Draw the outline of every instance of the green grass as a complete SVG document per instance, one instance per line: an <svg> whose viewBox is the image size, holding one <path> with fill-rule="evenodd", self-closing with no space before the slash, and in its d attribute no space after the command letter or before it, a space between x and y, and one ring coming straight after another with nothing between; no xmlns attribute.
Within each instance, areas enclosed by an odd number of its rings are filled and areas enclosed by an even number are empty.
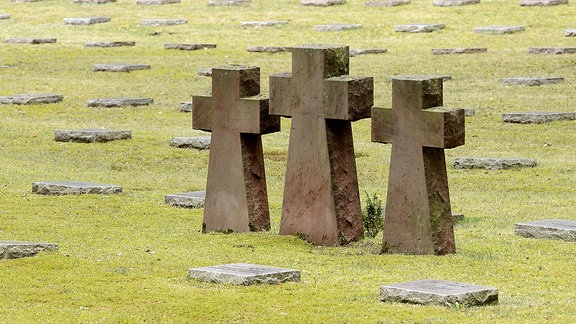
<svg viewBox="0 0 576 324"><path fill-rule="evenodd" d="M134 0L124 0L104 5L79 5L63 0L16 4L0 1L0 12L13 15L10 20L0 20L0 37L56 37L59 42L49 45L24 45L0 43L0 65L11 67L0 69L0 96L24 93L64 93L65 101L47 106L0 106L0 239L57 242L61 250L24 259L0 261L0 323L55 322L125 323L142 322L332 322L453 323L468 322L567 323L576 321L575 271L576 249L575 243L527 239L514 235L513 223L548 218L576 219L576 172L573 122L559 122L543 125L503 125L500 114L513 111L573 111L576 100L575 55L529 55L528 47L576 46L575 39L561 36L564 29L574 28L575 4L545 8L525 8L510 0L485 0L474 6L439 8L427 0L413 0L409 6L390 8L365 8L362 0L350 0L343 6L324 8L301 7L298 0L254 0L251 7L208 7L206 0L182 0L182 4L137 7ZM165 194L205 189L208 152L170 148L170 137L205 135L191 128L191 115L178 112L179 103L210 90L210 78L197 76L197 69L233 63L261 66L263 92L267 92L269 74L291 70L291 54L256 54L245 51L249 45L291 46L309 43L335 43L357 48L388 47L388 54L351 57L351 75L374 76L376 106L390 106L391 76L401 74L445 74L453 77L443 85L445 106L476 108L476 116L466 120L466 145L446 152L448 163L459 156L537 158L537 168L505 171L458 170L448 167L453 211L466 216L455 228L457 254L444 256L379 255L382 235L343 247L316 247L291 236L278 236L290 121L283 118L283 132L263 136L272 223L271 232L239 234L201 234L202 211L173 208L162 203ZM486 307L421 306L378 302L379 285L428 278L444 279L498 287L500 304ZM187 279L187 268L234 262L245 262L301 269L303 282L270 286L240 287L202 283ZM390 146L370 142L370 120L353 123L360 190L386 197ZM121 195L46 197L31 194L31 182L68 179L120 184L125 188ZM57 143L53 139L55 129L94 128L131 129L132 140L100 144ZM119 96L152 97L156 102L148 107L109 109L86 108L87 99ZM497 79L516 76L563 76L566 82L538 87L502 86ZM92 73L92 63L150 63L153 69L124 74ZM414 22L445 23L447 28L430 34L395 33L394 25ZM525 25L526 31L512 35L484 35L472 33L472 28L491 25ZM313 23L362 23L364 29L335 33L312 32ZM472 55L431 55L432 47L488 47L488 53ZM218 43L217 49L191 52L163 50L163 43ZM63 17L112 16L111 23L88 26L64 26ZM140 18L186 18L189 24L169 27L139 27ZM134 40L136 47L106 49L84 48L83 41ZM256 29L239 27L240 20L289 20L289 25Z"/></svg>

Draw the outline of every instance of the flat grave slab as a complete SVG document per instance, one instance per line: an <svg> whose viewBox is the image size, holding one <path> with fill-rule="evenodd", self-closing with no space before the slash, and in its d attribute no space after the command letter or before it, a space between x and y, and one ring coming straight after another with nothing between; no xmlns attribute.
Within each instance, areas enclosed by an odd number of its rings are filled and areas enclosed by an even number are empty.
<svg viewBox="0 0 576 324"><path fill-rule="evenodd" d="M180 3L180 0L137 0L136 3L138 5L158 5L173 4Z"/></svg>
<svg viewBox="0 0 576 324"><path fill-rule="evenodd" d="M153 98L135 98L123 97L121 98L108 98L90 99L86 102L88 107L101 107L108 108L115 107L140 106L149 105L153 103Z"/></svg>
<svg viewBox="0 0 576 324"><path fill-rule="evenodd" d="M357 29L360 29L364 26L361 24L324 24L322 25L313 25L312 29L315 31L341 31Z"/></svg>
<svg viewBox="0 0 576 324"><path fill-rule="evenodd" d="M564 81L564 77L515 77L511 78L501 78L500 83L508 85L521 85L534 86L538 86L546 84L552 84L559 83Z"/></svg>
<svg viewBox="0 0 576 324"><path fill-rule="evenodd" d="M474 117L476 112L477 111L473 108L462 108L464 109L465 117Z"/></svg>
<svg viewBox="0 0 576 324"><path fill-rule="evenodd" d="M211 140L211 136L204 136L200 137L175 137L171 139L170 145L174 147L181 148L206 149L210 149Z"/></svg>
<svg viewBox="0 0 576 324"><path fill-rule="evenodd" d="M116 185L104 184L76 181L57 181L53 182L32 182L32 192L37 194L46 195L70 195L93 194L116 194L122 192L122 187Z"/></svg>
<svg viewBox="0 0 576 324"><path fill-rule="evenodd" d="M247 49L248 52L270 53L290 52L292 48L291 47L271 46L248 46Z"/></svg>
<svg viewBox="0 0 576 324"><path fill-rule="evenodd" d="M24 242L22 241L0 241L0 260L7 259L13 259L33 256L42 251L49 250L53 251L58 250L58 244L50 243Z"/></svg>
<svg viewBox="0 0 576 324"><path fill-rule="evenodd" d="M57 38L8 38L4 40L7 43L11 43L30 44L34 45L41 44L52 44L57 42Z"/></svg>
<svg viewBox="0 0 576 324"><path fill-rule="evenodd" d="M432 49L432 54L436 55L451 54L470 54L485 53L487 52L487 48L440 48L438 49Z"/></svg>
<svg viewBox="0 0 576 324"><path fill-rule="evenodd" d="M192 112L193 108L193 106L192 102L181 102L180 105L179 111L182 112Z"/></svg>
<svg viewBox="0 0 576 324"><path fill-rule="evenodd" d="M94 17L72 18L64 18L63 20L65 25L90 25L94 24L110 22L111 21L111 17L104 16L102 17Z"/></svg>
<svg viewBox="0 0 576 324"><path fill-rule="evenodd" d="M86 4L102 4L114 2L117 2L117 0L74 0L71 2L75 3Z"/></svg>
<svg viewBox="0 0 576 324"><path fill-rule="evenodd" d="M410 24L396 25L395 27L395 31L398 32L421 33L427 33L439 30L445 28L445 24L433 24L421 23L417 23L415 24Z"/></svg>
<svg viewBox="0 0 576 324"><path fill-rule="evenodd" d="M389 0L387 1L377 1L365 2L365 6L368 7L393 7L410 4L410 0Z"/></svg>
<svg viewBox="0 0 576 324"><path fill-rule="evenodd" d="M100 47L104 48L119 47L128 47L135 46L135 42L131 41L86 41L84 44L85 47Z"/></svg>
<svg viewBox="0 0 576 324"><path fill-rule="evenodd" d="M271 27L283 25L288 24L288 21L282 20L280 21L250 21L240 22L240 26L245 27L256 27L254 28L263 27Z"/></svg>
<svg viewBox="0 0 576 324"><path fill-rule="evenodd" d="M502 121L507 123L538 124L546 123L554 121L569 121L576 120L576 113L572 112L514 112L510 113L504 113L502 116Z"/></svg>
<svg viewBox="0 0 576 324"><path fill-rule="evenodd" d="M444 305L455 304L457 303L469 306L480 305L493 304L498 302L498 291L496 288L448 281L429 279L389 285L380 286L380 300L384 302L401 302L427 305L431 304Z"/></svg>
<svg viewBox="0 0 576 324"><path fill-rule="evenodd" d="M116 63L110 64L93 64L93 72L128 72L151 69L151 66L147 64L136 64Z"/></svg>
<svg viewBox="0 0 576 324"><path fill-rule="evenodd" d="M217 45L215 44L164 44L164 49L168 49L181 50L190 51L204 49L212 49L217 47Z"/></svg>
<svg viewBox="0 0 576 324"><path fill-rule="evenodd" d="M55 103L63 101L64 97L62 94L15 94L17 95L6 96L0 97L0 104L8 104L25 105L44 104Z"/></svg>
<svg viewBox="0 0 576 324"><path fill-rule="evenodd" d="M204 207L206 191L196 191L194 192L188 192L176 194L170 194L165 196L165 203L176 207L193 208L202 208Z"/></svg>
<svg viewBox="0 0 576 324"><path fill-rule="evenodd" d="M521 6L553 6L563 4L568 4L568 0L521 0L520 3Z"/></svg>
<svg viewBox="0 0 576 324"><path fill-rule="evenodd" d="M452 6L460 6L467 5L476 4L480 3L480 0L441 0L439 1L434 1L433 4L435 6L447 7Z"/></svg>
<svg viewBox="0 0 576 324"><path fill-rule="evenodd" d="M552 219L550 220L540 220L531 222L515 223L515 234L530 238L542 238L576 242L576 221L570 220Z"/></svg>
<svg viewBox="0 0 576 324"><path fill-rule="evenodd" d="M484 158L464 157L462 158L455 158L453 164L454 168L459 169L475 169L498 170L517 168L536 167L538 162L534 159L520 158Z"/></svg>
<svg viewBox="0 0 576 324"><path fill-rule="evenodd" d="M189 277L198 280L219 283L227 283L239 285L268 284L275 284L287 282L300 282L300 271L298 270L268 266L240 263L231 264L198 268L189 269Z"/></svg>
<svg viewBox="0 0 576 324"><path fill-rule="evenodd" d="M347 1L343 0L301 0L301 5L306 6L315 6L326 7L336 5L341 5L345 3Z"/></svg>
<svg viewBox="0 0 576 324"><path fill-rule="evenodd" d="M0 14L0 19L9 19L12 17L8 14Z"/></svg>
<svg viewBox="0 0 576 324"><path fill-rule="evenodd" d="M140 21L140 25L147 26L169 26L187 24L189 20L185 19L141 19Z"/></svg>
<svg viewBox="0 0 576 324"><path fill-rule="evenodd" d="M351 49L349 52L350 57L358 56L361 55L378 54L382 54L387 53L388 50L385 48L373 48L371 49Z"/></svg>
<svg viewBox="0 0 576 324"><path fill-rule="evenodd" d="M97 142L102 143L116 140L131 139L131 131L127 130L94 129L77 129L73 130L55 130L55 141L64 142L92 143Z"/></svg>
<svg viewBox="0 0 576 324"><path fill-rule="evenodd" d="M576 37L576 29L569 29L565 30L563 35L566 37Z"/></svg>
<svg viewBox="0 0 576 324"><path fill-rule="evenodd" d="M199 76L203 76L212 77L212 68L199 68L198 70L198 74Z"/></svg>
<svg viewBox="0 0 576 324"><path fill-rule="evenodd" d="M567 48L561 47L532 47L534 48L529 48L528 52L531 54L550 54L554 55L563 54L576 54L576 47L565 47Z"/></svg>
<svg viewBox="0 0 576 324"><path fill-rule="evenodd" d="M482 27L477 27L473 29L474 34L475 33L492 34L511 34L525 30L525 27L521 26L484 26Z"/></svg>
<svg viewBox="0 0 576 324"><path fill-rule="evenodd" d="M208 5L213 6L226 6L245 5L249 5L251 4L251 0L209 0L208 3Z"/></svg>

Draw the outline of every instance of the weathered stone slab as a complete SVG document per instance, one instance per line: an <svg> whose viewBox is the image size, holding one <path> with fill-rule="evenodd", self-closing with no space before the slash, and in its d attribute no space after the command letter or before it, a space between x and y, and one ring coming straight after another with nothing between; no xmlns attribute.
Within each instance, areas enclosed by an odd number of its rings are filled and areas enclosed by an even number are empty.
<svg viewBox="0 0 576 324"><path fill-rule="evenodd" d="M358 56L361 55L376 54L380 54L387 53L387 49L383 48L375 48L371 49L358 49L350 50L349 53L350 57Z"/></svg>
<svg viewBox="0 0 576 324"><path fill-rule="evenodd" d="M438 49L432 49L432 54L436 55L451 54L468 54L485 53L487 52L487 48L440 48Z"/></svg>
<svg viewBox="0 0 576 324"><path fill-rule="evenodd" d="M170 145L174 147L181 148L188 148L199 149L201 150L210 148L211 141L211 137L207 136L202 137L175 137L171 139Z"/></svg>
<svg viewBox="0 0 576 324"><path fill-rule="evenodd" d="M94 129L77 129L73 130L55 130L55 141L66 142L93 143L98 142L102 143L116 140L131 139L131 131L127 130Z"/></svg>
<svg viewBox="0 0 576 324"><path fill-rule="evenodd" d="M215 44L165 44L163 49L168 49L181 50L190 51L204 49L212 49L217 47L217 45Z"/></svg>
<svg viewBox="0 0 576 324"><path fill-rule="evenodd" d="M135 42L131 41L102 41L98 42L88 41L84 43L85 48L86 47L101 47L105 48L118 47L122 47L127 46L125 47L135 46Z"/></svg>
<svg viewBox="0 0 576 324"><path fill-rule="evenodd" d="M248 52L272 53L288 52L291 51L291 47L271 46L248 46L247 49Z"/></svg>
<svg viewBox="0 0 576 324"><path fill-rule="evenodd" d="M514 112L512 113L504 113L502 117L503 122L512 123L516 123L529 124L527 123L537 124L546 123L554 121L576 120L576 113L572 112Z"/></svg>
<svg viewBox="0 0 576 324"><path fill-rule="evenodd" d="M390 0L386 1L378 1L366 2L365 5L367 7L394 7L402 5L406 5L410 3L410 0Z"/></svg>
<svg viewBox="0 0 576 324"><path fill-rule="evenodd" d="M454 6L460 6L467 5L476 4L480 3L480 0L441 0L439 1L434 1L433 4L435 6L445 7Z"/></svg>
<svg viewBox="0 0 576 324"><path fill-rule="evenodd" d="M32 44L34 45L39 44L52 44L57 42L57 38L8 38L4 40L7 43L13 43Z"/></svg>
<svg viewBox="0 0 576 324"><path fill-rule="evenodd" d="M50 243L23 242L23 241L0 241L0 260L7 259L13 259L33 256L42 251L49 250L53 251L58 250L58 244Z"/></svg>
<svg viewBox="0 0 576 324"><path fill-rule="evenodd" d="M250 0L209 0L208 3L208 5L213 6L225 6L244 5L250 5L252 1Z"/></svg>
<svg viewBox="0 0 576 324"><path fill-rule="evenodd" d="M136 3L138 5L156 5L173 4L180 3L180 0L137 0Z"/></svg>
<svg viewBox="0 0 576 324"><path fill-rule="evenodd" d="M476 169L499 170L510 169L515 168L536 167L538 162L534 159L518 158L475 158L465 157L463 158L455 158L453 164L454 168L459 169Z"/></svg>
<svg viewBox="0 0 576 324"><path fill-rule="evenodd" d="M522 31L526 30L525 29L525 27L521 26L486 26L482 27L477 27L473 29L473 32L477 33L494 34L510 34Z"/></svg>
<svg viewBox="0 0 576 324"><path fill-rule="evenodd" d="M90 25L94 24L110 22L111 21L111 17L104 16L102 17L93 17L71 18L64 18L64 24L69 25Z"/></svg>
<svg viewBox="0 0 576 324"><path fill-rule="evenodd" d="M219 283L227 283L241 285L266 284L277 284L287 282L300 282L300 271L292 269L241 263L223 265L189 269L189 277L197 280Z"/></svg>
<svg viewBox="0 0 576 324"><path fill-rule="evenodd" d="M7 14L0 14L0 19L10 19L11 17L11 15Z"/></svg>
<svg viewBox="0 0 576 324"><path fill-rule="evenodd" d="M495 288L441 280L430 279L389 285L380 286L380 300L384 302L403 302L427 305L432 304L443 305L445 306L459 304L470 306L479 305L493 304L498 302L498 290Z"/></svg>
<svg viewBox="0 0 576 324"><path fill-rule="evenodd" d="M471 117L475 116L475 111L476 113L475 109L471 108L463 108L464 110L465 117Z"/></svg>
<svg viewBox="0 0 576 324"><path fill-rule="evenodd" d="M181 102L180 105L179 111L182 112L192 112L193 110L193 106L192 102Z"/></svg>
<svg viewBox="0 0 576 324"><path fill-rule="evenodd" d="M553 6L563 4L568 4L568 0L521 0L520 3L521 6Z"/></svg>
<svg viewBox="0 0 576 324"><path fill-rule="evenodd" d="M187 24L189 20L185 19L141 19L140 21L140 25L147 26L169 26Z"/></svg>
<svg viewBox="0 0 576 324"><path fill-rule="evenodd" d="M554 55L561 54L576 54L576 47L566 47L568 48L556 47L557 48L552 47L548 48L544 47L542 48L529 48L528 52L531 54L550 54Z"/></svg>
<svg viewBox="0 0 576 324"><path fill-rule="evenodd" d="M46 195L70 195L93 194L115 194L123 192L121 186L106 184L101 184L77 181L58 181L54 182L32 182L32 192L37 194Z"/></svg>
<svg viewBox="0 0 576 324"><path fill-rule="evenodd" d="M576 37L576 29L568 29L564 31L564 36L567 37Z"/></svg>
<svg viewBox="0 0 576 324"><path fill-rule="evenodd" d="M116 2L118 0L73 0L73 3L88 4L103 4L112 2Z"/></svg>
<svg viewBox="0 0 576 324"><path fill-rule="evenodd" d="M395 31L398 32L422 33L427 33L439 30L445 28L445 24L434 24L419 23L415 24L410 24L396 25L395 27Z"/></svg>
<svg viewBox="0 0 576 324"><path fill-rule="evenodd" d="M254 28L263 27L271 27L288 24L288 21L283 20L281 21L252 21L240 22L240 26L245 27L256 27Z"/></svg>
<svg viewBox="0 0 576 324"><path fill-rule="evenodd" d="M151 66L147 64L134 64L116 63L111 64L93 64L93 72L130 72L134 71L151 69Z"/></svg>
<svg viewBox="0 0 576 324"><path fill-rule="evenodd" d="M133 98L123 97L121 98L108 98L90 99L86 102L88 107L102 107L106 108L115 107L139 106L149 105L153 103L153 98Z"/></svg>
<svg viewBox="0 0 576 324"><path fill-rule="evenodd" d="M16 95L6 96L0 97L0 104L8 104L25 105L44 104L55 103L63 101L64 96L60 94L18 94Z"/></svg>
<svg viewBox="0 0 576 324"><path fill-rule="evenodd" d="M176 194L170 194L165 196L165 203L174 206L178 207L191 208L203 208L205 201L206 191L197 191L193 192L188 192Z"/></svg>
<svg viewBox="0 0 576 324"><path fill-rule="evenodd" d="M301 0L301 5L306 6L315 6L326 7L336 5L341 5L347 2L344 0Z"/></svg>
<svg viewBox="0 0 576 324"><path fill-rule="evenodd" d="M313 30L316 31L341 31L357 29L360 29L364 26L361 24L325 24L323 25L313 25Z"/></svg>
<svg viewBox="0 0 576 324"><path fill-rule="evenodd" d="M212 68L199 68L198 70L198 74L199 76L203 76L212 77Z"/></svg>
<svg viewBox="0 0 576 324"><path fill-rule="evenodd" d="M508 85L520 85L535 86L539 86L545 84L552 84L559 83L564 81L564 77L515 77L511 78L501 78L500 83Z"/></svg>
<svg viewBox="0 0 576 324"><path fill-rule="evenodd" d="M570 220L552 219L550 220L542 220L530 222L518 223L515 224L515 234L530 238L544 238L576 242L576 221Z"/></svg>
<svg viewBox="0 0 576 324"><path fill-rule="evenodd" d="M452 214L452 217L453 223L457 223L463 220L464 220L464 214Z"/></svg>

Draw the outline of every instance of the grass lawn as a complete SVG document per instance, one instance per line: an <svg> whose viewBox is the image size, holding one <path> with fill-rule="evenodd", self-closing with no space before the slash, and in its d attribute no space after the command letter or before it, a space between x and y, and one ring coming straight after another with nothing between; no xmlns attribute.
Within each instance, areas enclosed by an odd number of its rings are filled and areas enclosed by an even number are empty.
<svg viewBox="0 0 576 324"><path fill-rule="evenodd" d="M322 8L301 6L299 0L253 0L252 6L232 7L207 6L207 0L183 0L178 4L142 7L131 0L99 5L82 5L63 0L16 3L0 1L0 12L12 15L10 19L0 20L0 38L40 37L57 38L56 44L35 45L0 43L0 96L29 93L61 93L66 99L58 104L24 106L0 105L0 239L59 243L60 250L29 258L0 261L0 323L67 322L135 323L140 322L315 323L319 322L448 323L474 322L527 323L568 323L576 321L576 245L572 242L528 239L514 235L515 222L557 218L576 220L576 159L574 121L535 125L503 124L502 113L517 111L574 111L576 99L576 55L528 55L529 47L576 47L576 38L563 36L564 29L575 28L576 4L547 7L521 7L518 0L482 0L481 4L458 7L434 7L431 0L412 0L409 5L390 8L367 8L362 0L349 0L342 6ZM455 227L457 254L441 256L380 255L382 235L343 247L317 247L292 236L278 236L290 125L290 119L282 119L282 132L263 136L272 228L271 232L238 234L201 234L203 211L175 208L163 203L166 194L205 189L209 152L169 147L171 137L207 135L191 128L191 114L178 112L180 102L190 101L192 95L210 92L211 79L197 75L198 69L234 63L261 67L262 91L268 93L268 75L291 70L291 53L263 54L246 52L247 46L292 46L312 43L349 45L351 49L388 48L387 54L358 56L350 59L350 75L374 77L376 106L391 106L391 76L402 74L450 75L452 79L444 83L444 106L476 109L476 116L466 119L466 145L446 151L453 212L466 215ZM379 285L432 278L497 287L501 295L498 305L483 307L424 306L379 302ZM267 286L238 286L201 283L187 278L188 268L240 262L301 269L302 282ZM382 199L386 198L390 145L370 143L370 120L353 123L361 195L377 193ZM76 180L123 185L123 194L49 197L31 194L32 181ZM102 144L55 143L54 129L101 128L132 130L133 139ZM518 157L538 159L536 168L499 171L457 170L450 166L455 157ZM101 109L86 107L87 99L114 97L154 97L154 104L145 107ZM500 85L499 78L521 76L562 76L563 83L532 87ZM91 72L93 63L140 63L152 65L150 70L122 73ZM408 23L444 23L444 30L424 34L396 33L393 26ZM525 26L525 31L509 35L473 34L473 28L493 25ZM432 48L487 47L488 53L464 55L431 55ZM193 51L164 50L165 43L217 43L216 49ZM312 25L329 23L364 24L362 29L339 32L312 31ZM64 25L63 18L111 16L111 22L87 26ZM164 27L140 26L140 19L184 18L188 24ZM84 41L136 41L135 47L85 48ZM264 28L240 28L240 21L289 20L287 25Z"/></svg>

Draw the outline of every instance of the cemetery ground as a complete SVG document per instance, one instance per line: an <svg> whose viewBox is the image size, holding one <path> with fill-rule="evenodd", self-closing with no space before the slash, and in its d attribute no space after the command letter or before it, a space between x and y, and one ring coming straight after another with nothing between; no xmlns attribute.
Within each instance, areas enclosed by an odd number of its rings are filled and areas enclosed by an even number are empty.
<svg viewBox="0 0 576 324"><path fill-rule="evenodd" d="M573 112L576 107L576 54L529 55L529 47L576 47L576 38L563 36L563 31L575 27L576 3L549 7L521 7L518 1L482 0L479 4L457 7L435 7L430 0L413 0L406 6L374 8L364 6L364 1L348 0L345 5L322 8L301 6L297 0L255 0L248 6L207 6L207 1L189 0L162 6L136 5L134 0L88 5L56 0L25 3L0 2L0 12L12 15L0 21L0 96L34 93L63 93L64 100L54 104L0 105L0 239L58 243L60 250L22 259L0 260L0 322L368 322L438 322L567 323L576 321L576 243L515 236L514 223L553 218L576 220L576 132L573 120L541 124L510 124L501 122L502 113L522 111ZM172 137L207 135L191 128L191 114L178 112L179 104L210 90L211 78L198 75L197 70L232 63L261 67L262 93L268 93L268 75L291 70L291 53L250 53L247 46L293 46L312 43L349 45L351 49L388 48L385 54L362 55L350 58L350 75L374 76L376 106L391 106L391 76L410 74L448 75L452 78L444 82L444 106L475 109L475 116L466 118L466 145L445 151L453 212L466 215L454 226L457 253L444 256L419 256L380 254L382 234L342 247L316 247L294 236L278 236L290 125L290 119L282 118L282 132L263 136L272 229L268 232L239 234L201 233L203 209L175 208L164 203L165 194L205 190L209 150L178 149L169 145ZM499 304L471 308L463 305L429 306L379 302L379 286L430 278L498 287ZM271 285L239 286L204 283L187 278L188 269L228 263L253 263L301 270L302 282ZM357 168L361 197L377 193L385 201L391 145L371 143L369 118L353 124ZM112 195L46 196L31 193L32 181L71 180L119 184L124 192ZM103 128L132 130L132 139L102 143L67 143L54 141L55 129ZM537 159L537 167L505 170L456 170L450 165L456 157L508 157ZM121 97L154 98L152 105L114 108L87 108L88 99ZM564 77L564 82L534 86L500 84L499 78L530 76ZM149 64L151 69L131 72L92 72L92 65L105 63ZM394 25L423 22L445 24L445 28L431 33L395 33ZM525 26L525 31L503 35L473 33L475 27L495 25ZM64 25L63 18L111 16L111 22L85 26ZM332 23L363 24L363 28L338 32L313 31L312 25ZM165 50L166 43L214 43L217 48L193 51ZM484 54L432 55L432 48L488 48ZM4 43L4 38L57 38L57 43L36 45ZM111 48L83 47L86 41L135 41L135 46ZM168 26L141 26L140 19L188 19L187 24ZM240 27L240 21L287 20L288 24L270 27Z"/></svg>

